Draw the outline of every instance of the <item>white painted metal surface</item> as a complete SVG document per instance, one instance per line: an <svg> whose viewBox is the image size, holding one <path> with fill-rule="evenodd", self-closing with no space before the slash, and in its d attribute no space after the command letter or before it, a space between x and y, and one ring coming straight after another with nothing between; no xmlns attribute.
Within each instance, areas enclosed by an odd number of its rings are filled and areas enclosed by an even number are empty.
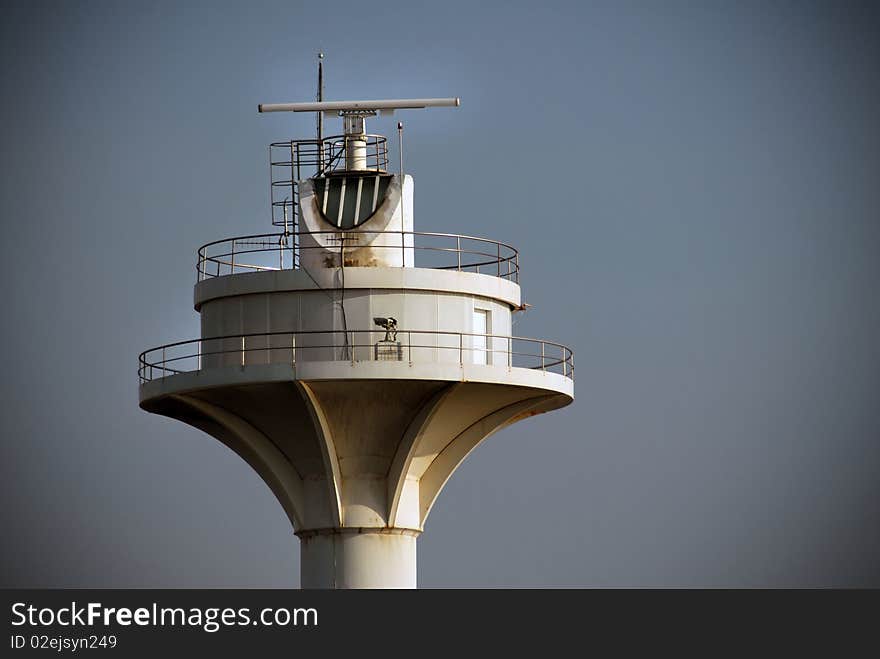
<svg viewBox="0 0 880 659"><path fill-rule="evenodd" d="M372 216L357 232L348 232L341 230L326 233L336 228L327 222L319 205L314 181L302 181L300 187L300 215L303 228L310 233L303 235L301 241L300 261L303 269L313 272L329 268L338 269L344 257L346 267L410 267L414 266L413 232L413 177L406 176L402 187L399 176L394 176L388 187L385 199ZM341 286L340 280L333 288Z"/></svg>
<svg viewBox="0 0 880 659"><path fill-rule="evenodd" d="M262 104L258 105L258 111L262 113L273 112L311 112L362 111L378 111L385 110L392 111L400 109L421 109L431 107L460 107L460 97L447 98L396 99L378 100L307 102L296 103Z"/></svg>

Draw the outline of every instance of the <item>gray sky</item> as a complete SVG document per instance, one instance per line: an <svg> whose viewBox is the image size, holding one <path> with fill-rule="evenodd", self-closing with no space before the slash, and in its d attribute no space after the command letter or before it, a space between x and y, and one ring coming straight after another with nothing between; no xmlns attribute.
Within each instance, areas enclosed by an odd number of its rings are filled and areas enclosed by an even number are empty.
<svg viewBox="0 0 880 659"><path fill-rule="evenodd" d="M3 586L297 586L299 549L280 506L254 473L220 443L183 424L147 414L137 407L136 355L145 348L198 336L192 291L196 247L222 237L269 231L267 143L311 134L313 116L257 115L256 103L307 100L314 95L314 53L326 51L327 99L461 95L460 109L417 112L371 122L371 131L392 134L398 117L406 123L406 169L415 176L416 229L477 234L520 248L524 297L534 307L518 320L514 333L564 342L577 353L576 402L564 410L516 424L479 447L448 483L419 542L420 586L880 586L880 184L880 55L878 10L844 3L626 3L288 2L6 2L0 37L4 296L0 479Z"/></svg>

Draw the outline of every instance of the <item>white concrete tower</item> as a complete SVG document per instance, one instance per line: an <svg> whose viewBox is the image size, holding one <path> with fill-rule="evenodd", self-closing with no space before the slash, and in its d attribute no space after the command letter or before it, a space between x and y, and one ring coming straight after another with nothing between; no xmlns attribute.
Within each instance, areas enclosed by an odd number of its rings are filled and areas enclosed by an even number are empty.
<svg viewBox="0 0 880 659"><path fill-rule="evenodd" d="M345 134L271 144L272 217L281 232L231 238L207 244L198 250L194 306L201 316L201 338L147 350L139 357L140 405L145 410L179 419L212 435L242 457L276 494L301 542L301 583L304 588L416 587L416 541L444 484L472 449L491 434L520 419L565 406L573 400L573 361L570 349L547 341L512 337L511 314L522 309L517 250L496 240L414 231L412 177L389 171L386 138L365 133L366 117L401 109L459 105L458 99L413 99L398 101L327 102L260 106L260 110L336 113L343 118Z"/></svg>

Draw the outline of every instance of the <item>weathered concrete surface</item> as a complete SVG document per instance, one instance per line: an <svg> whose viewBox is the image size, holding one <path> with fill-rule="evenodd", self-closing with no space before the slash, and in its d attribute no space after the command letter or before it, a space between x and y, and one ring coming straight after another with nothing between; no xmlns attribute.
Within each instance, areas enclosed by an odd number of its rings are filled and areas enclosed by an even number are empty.
<svg viewBox="0 0 880 659"><path fill-rule="evenodd" d="M307 179L299 183L300 203L300 231L311 232L302 235L300 246L300 264L309 271L339 267L342 257L346 267L414 267L413 240L413 225L413 178L405 174L403 186L399 176L395 175L388 186L386 196L371 218L358 227L357 232L353 233L339 229L325 219L318 204L318 196L314 191L315 180Z"/></svg>
<svg viewBox="0 0 880 659"><path fill-rule="evenodd" d="M415 541L446 481L473 448L500 428L532 415L567 405L573 397L563 390L515 384L519 373L534 378L531 369L483 369L507 371L507 382L382 379L297 379L259 380L268 370L250 365L236 370L240 373L251 371L254 379L234 381L224 375L235 369L219 369L215 380L208 371L171 376L143 385L141 405L145 410L178 419L213 435L243 458L273 490L303 542L302 570L304 587L415 587ZM397 368L401 364L372 364L364 366ZM559 376L546 383L556 385L569 379Z"/></svg>
<svg viewBox="0 0 880 659"><path fill-rule="evenodd" d="M416 533L391 529L383 530L345 528L299 534L301 545L301 587L307 588L416 588L417 568Z"/></svg>

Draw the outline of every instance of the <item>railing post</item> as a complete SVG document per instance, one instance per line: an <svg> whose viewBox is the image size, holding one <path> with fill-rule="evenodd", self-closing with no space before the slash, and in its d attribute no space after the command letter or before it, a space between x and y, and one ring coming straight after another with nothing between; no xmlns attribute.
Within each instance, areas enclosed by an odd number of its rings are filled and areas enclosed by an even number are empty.
<svg viewBox="0 0 880 659"><path fill-rule="evenodd" d="M564 376L566 376L567 362L565 352L565 348L562 346L560 346L563 375Z"/></svg>
<svg viewBox="0 0 880 659"><path fill-rule="evenodd" d="M245 366L245 345L246 338L245 336L241 336L241 354L240 363L241 367Z"/></svg>
<svg viewBox="0 0 880 659"><path fill-rule="evenodd" d="M541 370L545 372L545 345L544 341L541 341Z"/></svg>
<svg viewBox="0 0 880 659"><path fill-rule="evenodd" d="M201 372L202 366L202 354L201 356L202 341L200 338L198 342L197 353L197 370Z"/></svg>
<svg viewBox="0 0 880 659"><path fill-rule="evenodd" d="M231 261L230 270L230 274L234 274L235 262L235 239L233 239L232 242Z"/></svg>
<svg viewBox="0 0 880 659"><path fill-rule="evenodd" d="M166 348L167 347L163 346L162 351L162 370L163 376L161 377L164 377L166 364Z"/></svg>
<svg viewBox="0 0 880 659"><path fill-rule="evenodd" d="M497 272L497 276L501 277L501 247L500 243L496 242L496 254Z"/></svg>
<svg viewBox="0 0 880 659"><path fill-rule="evenodd" d="M296 335L291 333L291 362L295 367L296 361Z"/></svg>
<svg viewBox="0 0 880 659"><path fill-rule="evenodd" d="M458 270L460 273L462 264L461 263L461 236L457 234L456 238L457 246L457 260Z"/></svg>

